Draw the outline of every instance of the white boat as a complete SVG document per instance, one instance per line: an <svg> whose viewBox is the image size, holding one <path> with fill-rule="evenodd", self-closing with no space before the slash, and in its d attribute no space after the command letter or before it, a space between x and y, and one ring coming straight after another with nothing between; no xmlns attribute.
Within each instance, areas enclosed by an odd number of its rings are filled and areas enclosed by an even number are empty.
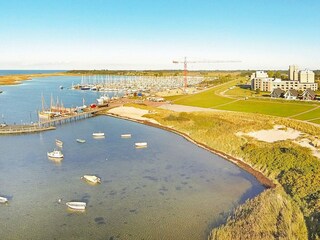
<svg viewBox="0 0 320 240"><path fill-rule="evenodd" d="M94 138L95 137L104 137L105 135L105 134L101 132L97 132L92 134Z"/></svg>
<svg viewBox="0 0 320 240"><path fill-rule="evenodd" d="M138 148L142 148L147 147L147 142L137 142L139 143L135 143L135 147Z"/></svg>
<svg viewBox="0 0 320 240"><path fill-rule="evenodd" d="M83 139L76 139L77 142L81 143L85 143L87 141Z"/></svg>
<svg viewBox="0 0 320 240"><path fill-rule="evenodd" d="M66 204L70 209L77 210L85 210L86 206L86 203L84 202L67 202Z"/></svg>
<svg viewBox="0 0 320 240"><path fill-rule="evenodd" d="M89 182L94 183L101 183L101 179L98 177L94 175L85 175L82 177L80 178L83 179Z"/></svg>
<svg viewBox="0 0 320 240"><path fill-rule="evenodd" d="M60 140L56 139L55 142L57 146L62 147L63 146L63 142Z"/></svg>
<svg viewBox="0 0 320 240"><path fill-rule="evenodd" d="M8 199L4 197L0 197L0 203L7 203L8 201Z"/></svg>
<svg viewBox="0 0 320 240"><path fill-rule="evenodd" d="M47 152L47 156L51 158L63 158L64 156L61 151L55 150L51 152Z"/></svg>
<svg viewBox="0 0 320 240"><path fill-rule="evenodd" d="M121 134L121 138L131 138L131 134Z"/></svg>

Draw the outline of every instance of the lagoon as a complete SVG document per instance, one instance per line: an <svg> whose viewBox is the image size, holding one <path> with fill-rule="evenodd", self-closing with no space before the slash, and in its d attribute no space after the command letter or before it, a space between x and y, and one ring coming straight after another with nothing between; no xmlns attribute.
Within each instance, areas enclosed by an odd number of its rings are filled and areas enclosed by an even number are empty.
<svg viewBox="0 0 320 240"><path fill-rule="evenodd" d="M178 135L159 129L128 121L105 116L101 116L59 126L57 130L27 135L0 136L0 170L0 195L8 197L10 204L0 206L0 224L4 227L0 234L0 239L205 239L213 226L223 222L232 209L249 198L253 197L263 191L264 187L252 176L233 164L187 141ZM28 112L39 107L42 93L57 95L64 100L66 106L80 102L85 98L92 102L99 93L75 91L67 89L59 90L60 85L71 86L71 82L80 79L75 77L51 77L31 80L19 85L5 88L5 94L0 96L0 114L5 113L5 118L9 121L28 121ZM65 157L60 163L47 159L46 153L55 149L55 138L64 141L63 150ZM76 213L68 210L64 203L71 200L86 201L88 207L84 213ZM79 179L83 174L95 174L102 178L102 184L93 186ZM93 139L91 133L100 131L106 134L105 139ZM137 149L133 146L135 142L148 142L148 147L144 149ZM125 139L121 138L122 133L131 133L133 138ZM75 142L77 138L85 139L86 143L82 144ZM21 109L20 113L15 113L13 109ZM57 202L60 197L63 203Z"/></svg>

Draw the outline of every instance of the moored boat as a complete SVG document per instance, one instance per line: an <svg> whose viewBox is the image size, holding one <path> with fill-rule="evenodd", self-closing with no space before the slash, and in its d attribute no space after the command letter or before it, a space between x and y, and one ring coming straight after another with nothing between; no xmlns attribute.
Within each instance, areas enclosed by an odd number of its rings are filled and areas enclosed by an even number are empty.
<svg viewBox="0 0 320 240"><path fill-rule="evenodd" d="M84 202L67 202L66 204L70 209L77 210L85 210L86 206L86 203Z"/></svg>
<svg viewBox="0 0 320 240"><path fill-rule="evenodd" d="M8 199L4 197L0 197L0 203L8 203Z"/></svg>
<svg viewBox="0 0 320 240"><path fill-rule="evenodd" d="M136 144L135 142L135 147L138 148L143 148L147 147L147 142L137 142Z"/></svg>
<svg viewBox="0 0 320 240"><path fill-rule="evenodd" d="M92 134L94 138L95 137L103 137L106 135L104 133L100 132L96 132Z"/></svg>
<svg viewBox="0 0 320 240"><path fill-rule="evenodd" d="M83 139L76 139L77 142L81 143L85 143L87 141Z"/></svg>
<svg viewBox="0 0 320 240"><path fill-rule="evenodd" d="M55 142L57 146L62 147L63 146L63 142L60 140L56 139Z"/></svg>
<svg viewBox="0 0 320 240"><path fill-rule="evenodd" d="M89 182L97 184L95 183L101 183L101 178L98 177L94 175L85 175L80 178L83 179Z"/></svg>
<svg viewBox="0 0 320 240"><path fill-rule="evenodd" d="M57 150L55 150L51 152L47 152L47 156L51 158L58 159L62 159L64 156L61 151Z"/></svg>
<svg viewBox="0 0 320 240"><path fill-rule="evenodd" d="M121 134L121 138L131 138L131 134Z"/></svg>

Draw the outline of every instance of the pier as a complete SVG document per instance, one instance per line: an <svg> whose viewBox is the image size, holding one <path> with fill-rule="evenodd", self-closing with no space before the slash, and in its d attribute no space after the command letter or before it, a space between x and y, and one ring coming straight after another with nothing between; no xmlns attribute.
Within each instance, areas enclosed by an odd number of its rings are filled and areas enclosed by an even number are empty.
<svg viewBox="0 0 320 240"><path fill-rule="evenodd" d="M61 117L56 117L49 119L44 119L38 121L40 122L30 125L8 125L1 127L0 128L0 135L9 134L19 134L32 133L56 129L56 126L87 118L95 116L98 112L106 110L110 108L111 107L98 107L91 109L87 109L86 111L79 113L75 113L71 115L65 115Z"/></svg>

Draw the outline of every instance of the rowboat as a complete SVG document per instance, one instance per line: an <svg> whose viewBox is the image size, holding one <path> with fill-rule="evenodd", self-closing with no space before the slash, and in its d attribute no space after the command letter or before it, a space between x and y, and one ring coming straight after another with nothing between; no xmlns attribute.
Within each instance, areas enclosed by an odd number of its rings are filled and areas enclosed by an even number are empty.
<svg viewBox="0 0 320 240"><path fill-rule="evenodd" d="M60 140L56 139L55 142L57 146L62 147L63 146L63 142Z"/></svg>
<svg viewBox="0 0 320 240"><path fill-rule="evenodd" d="M66 204L70 209L77 210L85 210L86 206L86 203L84 202L67 202Z"/></svg>
<svg viewBox="0 0 320 240"><path fill-rule="evenodd" d="M147 142L137 142L139 143L135 143L135 147L138 148L143 148L147 147Z"/></svg>
<svg viewBox="0 0 320 240"><path fill-rule="evenodd" d="M106 135L104 133L100 132L95 132L97 133L93 133L92 136L95 137L103 137Z"/></svg>
<svg viewBox="0 0 320 240"><path fill-rule="evenodd" d="M51 152L47 152L47 156L50 158L58 159L62 159L64 156L61 151L55 150Z"/></svg>
<svg viewBox="0 0 320 240"><path fill-rule="evenodd" d="M131 138L131 134L121 134L121 138Z"/></svg>
<svg viewBox="0 0 320 240"><path fill-rule="evenodd" d="M101 179L98 177L94 175L85 175L82 177L80 178L83 179L89 182L97 184L95 183L101 183Z"/></svg>
<svg viewBox="0 0 320 240"><path fill-rule="evenodd" d="M8 199L4 197L0 197L0 203L7 203L8 201Z"/></svg>
<svg viewBox="0 0 320 240"><path fill-rule="evenodd" d="M81 143L85 143L87 141L83 139L76 139L77 142Z"/></svg>

